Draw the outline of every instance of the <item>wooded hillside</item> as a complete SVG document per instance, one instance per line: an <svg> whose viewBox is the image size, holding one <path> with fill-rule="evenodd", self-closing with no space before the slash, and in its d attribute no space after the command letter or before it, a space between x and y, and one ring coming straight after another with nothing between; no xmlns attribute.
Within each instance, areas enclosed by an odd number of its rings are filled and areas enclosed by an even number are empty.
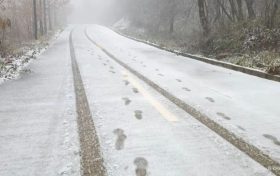
<svg viewBox="0 0 280 176"><path fill-rule="evenodd" d="M0 38L1 54L3 58L6 53L11 47L15 46L19 47L23 42L27 42L32 40L36 40L40 38L45 36L55 28L56 28L65 21L65 15L62 15L65 10L64 5L68 3L68 0L0 0L0 29L1 33Z"/></svg>
<svg viewBox="0 0 280 176"><path fill-rule="evenodd" d="M132 0L123 0L120 7L124 13L122 21L126 21L128 27L123 28L125 32L138 37L154 41L155 43L186 52L198 53L218 59L245 66L257 68L271 72L279 72L273 70L280 65L280 12L279 8L280 4L280 0Z"/></svg>

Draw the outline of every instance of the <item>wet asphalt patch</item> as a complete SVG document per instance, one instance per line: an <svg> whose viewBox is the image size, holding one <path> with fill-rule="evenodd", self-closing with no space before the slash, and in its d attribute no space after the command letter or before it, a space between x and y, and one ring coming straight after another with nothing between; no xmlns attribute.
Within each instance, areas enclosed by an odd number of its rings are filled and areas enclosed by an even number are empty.
<svg viewBox="0 0 280 176"><path fill-rule="evenodd" d="M136 119L141 120L143 117L142 113L144 113L140 110L136 110L135 113L134 111Z"/></svg>
<svg viewBox="0 0 280 176"><path fill-rule="evenodd" d="M215 101L213 98L209 97L205 97L205 99L212 103L216 102Z"/></svg>
<svg viewBox="0 0 280 176"><path fill-rule="evenodd" d="M123 98L121 99L123 99L126 106L130 104L131 102L131 100L129 98L125 97Z"/></svg>
<svg viewBox="0 0 280 176"><path fill-rule="evenodd" d="M232 119L223 113L219 112L217 112L217 115L221 117L226 120L230 120Z"/></svg>
<svg viewBox="0 0 280 176"><path fill-rule="evenodd" d="M136 165L136 171L135 169L136 176L147 176L148 174L147 172L148 162L145 158L141 157L139 157L134 160L135 167Z"/></svg>
<svg viewBox="0 0 280 176"><path fill-rule="evenodd" d="M116 150L120 150L124 149L124 145L125 141L127 138L127 136L125 135L123 130L121 129L116 129L112 132L117 136L116 144L115 142L115 148Z"/></svg>
<svg viewBox="0 0 280 176"><path fill-rule="evenodd" d="M263 136L268 139L272 141L275 145L280 146L280 142L275 136L267 134L264 134Z"/></svg>

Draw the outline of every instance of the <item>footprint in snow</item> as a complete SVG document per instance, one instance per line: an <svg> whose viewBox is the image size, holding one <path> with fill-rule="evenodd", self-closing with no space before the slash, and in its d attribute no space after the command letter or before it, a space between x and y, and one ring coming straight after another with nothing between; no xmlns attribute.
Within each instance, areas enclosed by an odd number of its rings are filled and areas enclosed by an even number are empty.
<svg viewBox="0 0 280 176"><path fill-rule="evenodd" d="M135 93L139 93L138 89L137 88L133 88L133 92Z"/></svg>
<svg viewBox="0 0 280 176"><path fill-rule="evenodd" d="M131 100L129 98L125 97L121 99L123 99L124 100L125 104L125 105L129 105L131 102Z"/></svg>
<svg viewBox="0 0 280 176"><path fill-rule="evenodd" d="M128 86L129 85L129 81L125 80L124 81L125 85Z"/></svg>
<svg viewBox="0 0 280 176"><path fill-rule="evenodd" d="M191 91L189 88L185 87L182 88L182 89L189 92Z"/></svg>
<svg viewBox="0 0 280 176"><path fill-rule="evenodd" d="M143 118L142 111L140 110L136 110L135 113L135 117L139 120L141 120Z"/></svg>
<svg viewBox="0 0 280 176"><path fill-rule="evenodd" d="M124 133L125 132L121 129L116 129L112 132L116 135L117 135L117 139L115 145L115 149L118 150L122 150L124 147L124 143L127 137Z"/></svg>
<svg viewBox="0 0 280 176"><path fill-rule="evenodd" d="M214 103L215 101L213 98L209 97L205 97L205 100L206 98L209 102Z"/></svg>
<svg viewBox="0 0 280 176"><path fill-rule="evenodd" d="M270 140L276 145L280 146L280 142L275 136L267 134L262 135L266 138Z"/></svg>
<svg viewBox="0 0 280 176"><path fill-rule="evenodd" d="M135 167L136 165L136 171L135 169L136 176L147 176L148 174L147 172L148 162L145 158L141 157L139 157L134 160Z"/></svg>
<svg viewBox="0 0 280 176"><path fill-rule="evenodd" d="M243 130L241 131L246 131L246 129L241 126L238 125L238 127L237 125L238 129Z"/></svg>
<svg viewBox="0 0 280 176"><path fill-rule="evenodd" d="M218 111L217 115L227 120L231 120L232 119L223 113L219 112Z"/></svg>

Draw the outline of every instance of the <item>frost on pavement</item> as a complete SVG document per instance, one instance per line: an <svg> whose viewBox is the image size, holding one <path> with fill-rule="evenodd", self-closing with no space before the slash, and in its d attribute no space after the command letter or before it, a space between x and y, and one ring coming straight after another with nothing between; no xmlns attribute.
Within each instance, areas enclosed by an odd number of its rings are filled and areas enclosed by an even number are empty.
<svg viewBox="0 0 280 176"><path fill-rule="evenodd" d="M53 42L58 36L60 32L56 32L49 40L51 40L49 42L43 41L32 42L31 44L26 44L26 46L20 48L13 52L17 53L6 56L5 58L0 58L0 84L4 82L5 81L14 79L18 78L20 74L29 73L32 71L26 67L35 59L40 55L49 47L49 43L52 44Z"/></svg>
<svg viewBox="0 0 280 176"><path fill-rule="evenodd" d="M68 40L69 32L67 29L52 45L48 50L41 55L32 63L28 67L32 72L28 74L23 74L21 78L15 81L8 82L0 86L0 152L0 176L30 176L34 175L47 176L54 176L58 175L65 176L80 176L79 146L76 121L75 104L75 98L73 90L73 82L71 66L68 47Z"/></svg>

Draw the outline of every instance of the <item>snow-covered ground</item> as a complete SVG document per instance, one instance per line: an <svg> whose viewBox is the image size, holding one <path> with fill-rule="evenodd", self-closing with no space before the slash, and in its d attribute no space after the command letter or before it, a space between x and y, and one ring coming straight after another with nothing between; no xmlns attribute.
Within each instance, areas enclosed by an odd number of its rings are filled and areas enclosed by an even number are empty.
<svg viewBox="0 0 280 176"><path fill-rule="evenodd" d="M205 114L234 133L261 149L266 153L279 162L280 160L280 111L279 107L280 91L280 83L263 79L211 65L163 51L155 48L126 38L119 35L107 28L99 26L91 26L88 30L89 35L101 46L108 50L118 58L159 85Z"/></svg>
<svg viewBox="0 0 280 176"><path fill-rule="evenodd" d="M85 36L82 35L84 28L81 27L73 33L78 61L96 124L100 137L104 157L109 175L134 175L137 168L137 158L144 160L146 171L152 175L194 175L269 175L268 171L211 131L199 123L187 114L175 106L144 83L133 76L105 55L101 50L87 42ZM107 49L120 59L169 90L173 90L174 94L189 101L186 94L191 94L198 99L205 99L206 103L202 104L200 110L208 113L213 98L216 103L219 99L212 94L225 98L211 88L203 86L197 90L193 87L184 87L186 79L201 81L197 78L191 79L181 71L184 67L189 61L195 64L188 67L196 67L199 63L178 58L174 55L122 37L104 27L94 26L88 29L89 35L102 46ZM199 98L207 93L202 88L206 89L209 94L209 99ZM218 121L229 126L229 122L224 121L220 116ZM220 109L227 111L229 108L222 105ZM187 83L188 86L197 84ZM223 68L213 67L218 70ZM123 148L119 149L119 143ZM241 129L236 127L236 131ZM175 63L179 65L170 65Z"/></svg>
<svg viewBox="0 0 280 176"><path fill-rule="evenodd" d="M15 52L24 53L17 56L7 56L7 58L0 58L0 84L8 80L16 79L19 78L21 73L31 72L31 70L25 68L35 59L43 53L48 47L52 45L55 40L59 36L60 32L58 31L49 39L48 44L45 40L44 42L40 41L34 42L18 49L21 51L17 51Z"/></svg>
<svg viewBox="0 0 280 176"><path fill-rule="evenodd" d="M26 68L32 70L21 75L21 78L14 81L10 81L0 86L0 176L43 176L72 175L70 176L80 175L79 146L75 110L75 96L73 90L73 83L68 40L69 34L69 30L65 30L60 36L48 49Z"/></svg>
<svg viewBox="0 0 280 176"><path fill-rule="evenodd" d="M98 47L92 44L85 35L84 31L88 25L77 25L73 33L73 41L76 53L76 57L94 122L99 138L106 168L109 176L144 176L148 175L161 176L183 176L187 175L198 176L269 176L273 174L268 170L226 141L165 98L152 88L111 59ZM80 153L77 125L75 99L68 38L70 33L69 27L60 36L48 49L26 68L32 70L23 74L19 79L2 84L0 90L0 176L6 176L62 176L80 176ZM178 56L123 37L104 27L93 25L88 28L89 36L121 60L162 87L207 115L217 122L244 139L263 150L276 160L280 162L279 141L280 113L277 103L280 98L280 83L266 80Z"/></svg>

